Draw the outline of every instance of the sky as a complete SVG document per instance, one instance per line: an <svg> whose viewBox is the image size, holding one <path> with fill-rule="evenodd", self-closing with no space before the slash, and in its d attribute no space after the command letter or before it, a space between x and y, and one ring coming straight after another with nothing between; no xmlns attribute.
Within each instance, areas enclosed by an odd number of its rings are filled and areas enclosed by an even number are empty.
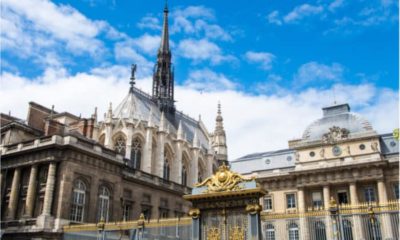
<svg viewBox="0 0 400 240"><path fill-rule="evenodd" d="M238 1L217 1L169 0L169 18L170 40L175 74L175 96L177 108L196 119L200 116L210 132L214 129L218 102L221 103L228 144L228 151L230 160L252 153L285 149L289 140L301 138L303 132L308 125L322 116L321 108L334 104L349 103L352 110L368 119L378 133L389 133L399 125L399 47L398 2L393 0L351 0L277 1L268 0ZM1 48L0 111L24 119L26 118L29 100L48 107L55 106L56 111L66 111L89 118L96 106L104 114L110 102L115 106L126 96L129 88L130 64L138 64L136 86L146 92L151 93L152 73L160 40L163 10L165 2L161 0L134 1L120 0L71 0L67 1L31 0L2 0L1 5Z"/></svg>

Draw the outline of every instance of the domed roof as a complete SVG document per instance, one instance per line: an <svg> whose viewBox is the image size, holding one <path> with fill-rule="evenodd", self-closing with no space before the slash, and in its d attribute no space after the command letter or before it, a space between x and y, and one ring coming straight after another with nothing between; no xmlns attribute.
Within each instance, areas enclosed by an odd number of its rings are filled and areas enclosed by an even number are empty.
<svg viewBox="0 0 400 240"><path fill-rule="evenodd" d="M350 108L348 104L341 104L323 108L323 117L315 121L307 127L303 134L302 138L307 141L322 140L325 134L329 133L333 127L337 127L340 129L344 129L350 136L355 134L370 133L374 131L371 125L368 120L357 114L350 112Z"/></svg>

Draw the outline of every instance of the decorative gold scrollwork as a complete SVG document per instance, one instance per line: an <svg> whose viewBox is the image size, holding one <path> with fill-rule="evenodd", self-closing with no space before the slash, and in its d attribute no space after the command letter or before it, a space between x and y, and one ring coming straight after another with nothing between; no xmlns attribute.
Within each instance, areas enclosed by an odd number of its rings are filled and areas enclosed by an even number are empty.
<svg viewBox="0 0 400 240"><path fill-rule="evenodd" d="M238 184L244 181L250 181L254 179L255 178L246 178L241 175L237 173L232 172L225 164L222 164L214 175L208 178L202 182L195 185L197 187L207 186L205 193L215 192L232 191L240 190L241 188Z"/></svg>
<svg viewBox="0 0 400 240"><path fill-rule="evenodd" d="M230 240L244 240L245 238L245 234L244 229L238 226L237 226L230 228L229 239Z"/></svg>
<svg viewBox="0 0 400 240"><path fill-rule="evenodd" d="M190 208L188 215L194 219L197 219L200 215L200 210L197 208L192 208L191 210Z"/></svg>
<svg viewBox="0 0 400 240"><path fill-rule="evenodd" d="M251 214L255 214L260 212L262 208L259 204L248 204L246 207L246 211Z"/></svg>
<svg viewBox="0 0 400 240"><path fill-rule="evenodd" d="M220 240L220 232L218 228L210 228L207 232L207 240Z"/></svg>

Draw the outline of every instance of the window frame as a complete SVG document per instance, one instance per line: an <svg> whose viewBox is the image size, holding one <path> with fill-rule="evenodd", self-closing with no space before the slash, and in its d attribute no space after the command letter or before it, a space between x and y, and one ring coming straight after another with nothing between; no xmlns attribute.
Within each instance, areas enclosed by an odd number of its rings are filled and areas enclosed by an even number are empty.
<svg viewBox="0 0 400 240"><path fill-rule="evenodd" d="M369 185L363 187L364 198L365 202L371 203L373 202L377 202L377 199L376 190L373 186ZM371 190L372 191L367 191L367 190ZM373 199L371 202L372 197Z"/></svg>
<svg viewBox="0 0 400 240"><path fill-rule="evenodd" d="M69 220L75 222L84 222L85 217L85 213L87 197L87 185L83 180L79 179L76 179L74 183L72 191L72 197ZM79 199L83 199L79 202L77 200ZM80 219L79 216L79 211L81 212L80 215Z"/></svg>
<svg viewBox="0 0 400 240"><path fill-rule="evenodd" d="M297 209L297 194L295 192L291 192L289 193L285 193L286 207L286 209L290 210ZM289 200L288 196L290 195L293 195L294 202L294 206L293 207L289 207Z"/></svg>
<svg viewBox="0 0 400 240"><path fill-rule="evenodd" d="M274 211L274 206L273 195L266 195L263 199L264 212L265 211L270 212ZM270 208L267 208L267 205L265 203L267 198L268 199L270 200Z"/></svg>

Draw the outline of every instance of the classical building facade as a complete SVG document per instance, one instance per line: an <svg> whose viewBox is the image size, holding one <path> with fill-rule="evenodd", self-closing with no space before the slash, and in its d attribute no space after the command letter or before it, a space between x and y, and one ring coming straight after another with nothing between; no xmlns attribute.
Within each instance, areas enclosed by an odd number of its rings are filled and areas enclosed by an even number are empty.
<svg viewBox="0 0 400 240"><path fill-rule="evenodd" d="M263 206L263 215L264 239L339 239L335 232L329 210L334 206L346 209L356 209L351 214L347 213L342 216L342 224L337 226L342 232L342 239L399 239L398 229L399 185L399 142L390 134L378 134L367 120L355 113L351 112L348 104L341 104L323 108L323 117L317 120L307 127L301 139L289 141L289 149L247 155L231 162L232 170L247 175L255 176L261 185L268 193L261 202ZM365 208L369 209L369 213L377 210L377 219L374 226L368 225L370 218Z"/></svg>
<svg viewBox="0 0 400 240"><path fill-rule="evenodd" d="M149 95L135 88L135 77L136 65L132 65L132 74L128 94L114 110L111 103L103 121L98 121L97 111L89 118L79 117L67 112L58 112L33 102L29 103L29 108L26 121L9 115L1 114L1 184L1 226L4 239L30 238L60 238L62 225L87 222L132 220L137 219L142 212L146 218L164 218L181 216L188 211L189 203L182 199L182 195L188 194L195 183L212 174L213 169L217 169L218 161L227 161L226 140L220 106L218 108L215 131L210 133L200 119L194 119L176 110L174 102L174 76L169 45L168 24L168 11L167 6L164 10L164 20L161 43L157 56L157 61L153 77L153 94Z"/></svg>

